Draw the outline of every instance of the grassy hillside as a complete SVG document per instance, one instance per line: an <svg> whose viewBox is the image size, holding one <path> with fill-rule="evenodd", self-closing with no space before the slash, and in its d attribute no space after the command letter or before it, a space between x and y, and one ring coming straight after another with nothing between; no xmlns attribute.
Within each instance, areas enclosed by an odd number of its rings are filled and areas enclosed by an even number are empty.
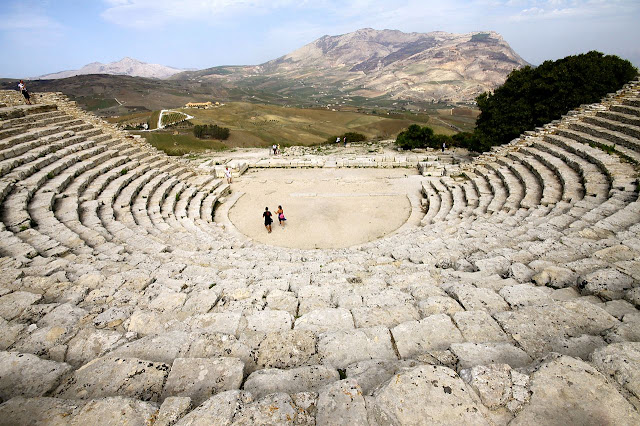
<svg viewBox="0 0 640 426"><path fill-rule="evenodd" d="M251 140L250 146L265 146L275 143L286 145L311 145L324 143L329 137L347 132L359 132L371 139L377 138L384 139L393 138L398 133L413 123L430 124L439 133L451 134L455 132L444 123L434 120L427 115L396 114L382 115L309 108L291 108L278 106L240 102L235 102L209 110L183 110L196 117L191 120L194 124L217 124L231 129L232 138L227 142L232 146L247 146L241 139Z"/></svg>

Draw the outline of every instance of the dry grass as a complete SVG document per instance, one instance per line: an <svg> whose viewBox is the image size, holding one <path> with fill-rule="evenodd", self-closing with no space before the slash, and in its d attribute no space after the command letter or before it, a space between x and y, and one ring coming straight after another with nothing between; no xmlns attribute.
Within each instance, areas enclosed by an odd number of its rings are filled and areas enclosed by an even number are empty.
<svg viewBox="0 0 640 426"><path fill-rule="evenodd" d="M228 146L267 146L274 143L285 145L312 145L324 143L329 137L350 132L362 133L369 138L393 138L412 123L425 123L425 117L390 116L388 117L354 112L334 111L323 109L288 108L280 106L237 102L208 110L182 110L196 117L191 121L195 124L215 124L230 128L232 137L226 142ZM433 123L436 133L449 133L446 127Z"/></svg>

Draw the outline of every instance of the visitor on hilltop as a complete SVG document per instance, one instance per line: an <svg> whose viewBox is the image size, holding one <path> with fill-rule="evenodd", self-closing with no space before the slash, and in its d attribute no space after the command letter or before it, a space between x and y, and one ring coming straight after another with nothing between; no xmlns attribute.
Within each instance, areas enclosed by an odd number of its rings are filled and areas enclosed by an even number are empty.
<svg viewBox="0 0 640 426"><path fill-rule="evenodd" d="M343 139L344 147L348 146L347 145L346 135Z"/></svg>
<svg viewBox="0 0 640 426"><path fill-rule="evenodd" d="M232 174L228 167L228 165L225 169L224 173L227 180L227 183L230 184L232 183Z"/></svg>
<svg viewBox="0 0 640 426"><path fill-rule="evenodd" d="M30 96L30 95L24 83L21 79L18 85L18 88L21 92L24 98L25 98L26 104L31 105Z"/></svg>
<svg viewBox="0 0 640 426"><path fill-rule="evenodd" d="M336 142L337 144L340 143L341 139L340 137L337 137Z"/></svg>
<svg viewBox="0 0 640 426"><path fill-rule="evenodd" d="M278 208L277 212L279 223L282 228L284 228L286 219L284 215L283 209L281 205L279 205Z"/></svg>
<svg viewBox="0 0 640 426"><path fill-rule="evenodd" d="M281 153L281 148L279 143L277 146L277 154L280 155Z"/></svg>
<svg viewBox="0 0 640 426"><path fill-rule="evenodd" d="M444 153L446 147L446 143L444 141L442 144L442 152Z"/></svg>
<svg viewBox="0 0 640 426"><path fill-rule="evenodd" d="M268 233L272 233L272 229L271 225L273 221L272 219L272 215L268 208L269 207L265 207L265 211L263 214L264 221L265 227L268 231Z"/></svg>
<svg viewBox="0 0 640 426"><path fill-rule="evenodd" d="M277 155L277 145L275 144L273 144L272 148L273 152L273 155Z"/></svg>

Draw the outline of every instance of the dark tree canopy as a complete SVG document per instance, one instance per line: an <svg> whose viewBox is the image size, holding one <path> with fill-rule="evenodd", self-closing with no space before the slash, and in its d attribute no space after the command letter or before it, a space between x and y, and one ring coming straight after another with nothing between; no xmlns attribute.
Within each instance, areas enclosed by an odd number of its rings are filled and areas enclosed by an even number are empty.
<svg viewBox="0 0 640 426"><path fill-rule="evenodd" d="M433 130L427 126L422 127L418 125L414 124L408 127L408 129L402 132L397 137L396 144L403 149L426 148L432 148L437 149L441 148L444 142L449 147L453 141L451 137L440 134L435 134Z"/></svg>
<svg viewBox="0 0 640 426"><path fill-rule="evenodd" d="M228 128L217 126L219 125L195 125L193 130L194 134L197 138L211 138L221 140L225 140L229 137L230 131Z"/></svg>
<svg viewBox="0 0 640 426"><path fill-rule="evenodd" d="M588 53L572 56L555 61L546 61L536 68L529 66L511 72L504 84L495 90L493 94L485 93L477 97L476 101L481 112L476 122L475 136L481 140L475 144L485 147L506 144L526 131L560 118L565 113L583 104L599 102L607 93L614 92L636 77L637 71L630 62L613 55L605 55L599 52L592 51Z"/></svg>
<svg viewBox="0 0 640 426"><path fill-rule="evenodd" d="M339 136L330 136L327 140L328 143L335 143L337 138L339 138L341 142L342 141L346 138L347 142L362 142L367 140L367 139L366 135L354 132L347 132Z"/></svg>

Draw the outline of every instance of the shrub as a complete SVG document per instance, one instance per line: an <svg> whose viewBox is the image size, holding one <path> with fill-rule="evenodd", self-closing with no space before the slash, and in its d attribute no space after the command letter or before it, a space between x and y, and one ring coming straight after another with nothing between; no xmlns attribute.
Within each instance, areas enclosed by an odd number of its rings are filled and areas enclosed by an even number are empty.
<svg viewBox="0 0 640 426"><path fill-rule="evenodd" d="M336 143L338 138L340 139L340 142L343 142L345 137L346 137L347 142L362 142L367 140L366 135L354 132L347 132L339 136L331 136L327 139L327 143Z"/></svg>
<svg viewBox="0 0 640 426"><path fill-rule="evenodd" d="M427 126L422 127L416 124L412 124L404 131L397 135L396 144L403 149L428 148L432 148L437 149L441 147L443 142L450 146L451 142L451 137L444 135L435 135L433 129Z"/></svg>
<svg viewBox="0 0 640 426"><path fill-rule="evenodd" d="M219 125L195 125L193 129L194 135L198 138L209 138L221 140L227 140L231 131L227 128L218 126Z"/></svg>

